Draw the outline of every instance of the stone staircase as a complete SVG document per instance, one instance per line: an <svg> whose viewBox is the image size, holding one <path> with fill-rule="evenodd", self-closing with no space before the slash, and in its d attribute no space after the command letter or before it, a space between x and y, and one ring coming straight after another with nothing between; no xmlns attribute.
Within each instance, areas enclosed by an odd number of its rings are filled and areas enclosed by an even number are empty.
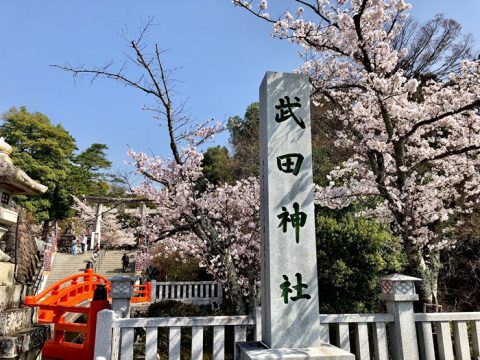
<svg viewBox="0 0 480 360"><path fill-rule="evenodd" d="M122 270L122 264L121 260L123 255L127 251L115 250L111 250L105 252L103 256L100 260L96 272L108 278L119 275L126 276L133 276L135 272L134 259L134 253L127 253L130 259L129 267L125 273Z"/></svg>
<svg viewBox="0 0 480 360"><path fill-rule="evenodd" d="M62 253L56 252L53 263L45 285L44 289L48 288L51 285L60 280L72 275L84 272L87 262L91 259L91 252L87 252L83 254L72 255L67 253Z"/></svg>
<svg viewBox="0 0 480 360"><path fill-rule="evenodd" d="M45 289L56 282L74 274L83 273L87 263L91 258L91 253L89 250L87 253L83 254L72 255L67 253L56 253L51 270L46 282ZM122 272L122 266L121 259L125 251L113 250L107 250L99 257L96 269L95 269L97 273L106 277L107 279L113 276L121 275L134 276L134 253L129 254L130 258L130 263L128 271L125 273Z"/></svg>

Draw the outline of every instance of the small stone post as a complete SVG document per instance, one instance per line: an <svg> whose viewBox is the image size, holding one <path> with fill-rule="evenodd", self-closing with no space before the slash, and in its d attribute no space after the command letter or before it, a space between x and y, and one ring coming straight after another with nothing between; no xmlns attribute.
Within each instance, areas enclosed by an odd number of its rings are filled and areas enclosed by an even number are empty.
<svg viewBox="0 0 480 360"><path fill-rule="evenodd" d="M419 298L415 291L414 281L420 281L422 279L400 274L393 274L380 278L381 292L381 299L386 301L387 311L394 316L394 324L389 324L392 337L392 355L394 360L419 360L419 355L417 341L416 326L414 316L413 302L418 300Z"/></svg>
<svg viewBox="0 0 480 360"><path fill-rule="evenodd" d="M94 230L95 234L95 245L92 240L92 244L93 248L97 243L100 249L101 235L101 225L102 219L103 205L102 203L98 203L96 211L95 228Z"/></svg>
<svg viewBox="0 0 480 360"><path fill-rule="evenodd" d="M106 359L112 359L112 345L114 338L113 333L116 329L117 336L119 332L118 329L119 328L112 330L115 317L115 312L108 310L103 310L97 313L97 318L95 338L94 358L95 360ZM118 350L115 348L115 353L118 354ZM117 347L118 345L118 339L117 341Z"/></svg>
<svg viewBox="0 0 480 360"><path fill-rule="evenodd" d="M150 298L150 302L153 303L155 303L157 299L157 281L155 280L151 280Z"/></svg>
<svg viewBox="0 0 480 360"><path fill-rule="evenodd" d="M147 207L145 203L143 202L142 201L140 208L139 209L141 221L142 219L143 221L148 214L147 213Z"/></svg>
<svg viewBox="0 0 480 360"><path fill-rule="evenodd" d="M133 295L133 278L126 276L116 276L109 279L111 283L111 290L110 295L112 299L112 310L120 314L121 318L126 318L130 317L130 301Z"/></svg>

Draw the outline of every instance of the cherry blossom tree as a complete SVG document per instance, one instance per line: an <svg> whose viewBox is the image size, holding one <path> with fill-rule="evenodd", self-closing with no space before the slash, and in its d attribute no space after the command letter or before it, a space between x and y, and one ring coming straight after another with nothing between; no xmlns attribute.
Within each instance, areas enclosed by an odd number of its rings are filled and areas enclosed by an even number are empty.
<svg viewBox="0 0 480 360"><path fill-rule="evenodd" d="M219 186L207 185L207 189L202 191L198 185L202 174L202 154L193 148L186 148L182 150L180 164L174 160L147 156L146 154L130 151L130 155L134 160L139 173L145 175L148 181L136 189L136 193L155 202L158 214L149 218L143 231L155 234L154 241L162 243L165 253L178 255L180 260L185 260L189 257L194 257L215 279L223 285L227 295L234 304L238 312L245 313L249 307L254 306L254 299L258 291L260 271L259 224L259 184L257 179L250 178L239 181L234 185L223 184Z"/></svg>
<svg viewBox="0 0 480 360"><path fill-rule="evenodd" d="M412 273L422 278L421 295L423 302L436 303L437 281L440 264L439 255L442 250L455 245L456 239L451 237L451 230L460 224L459 217L470 212L478 204L480 187L479 163L480 135L480 65L478 61L454 59L459 64L447 78L431 76L429 80L420 82L413 70L407 73L402 66L409 57L408 49L399 47L399 38L406 22L411 5L402 0L293 0L289 3L298 9L294 13L286 12L275 20L270 16L267 1L247 1L233 0L234 4L273 24L273 37L289 40L303 49L304 64L298 71L311 77L313 102L329 104L328 118L342 124L335 141L336 147L353 149L354 155L329 175L330 185L316 189L316 200L319 205L335 208L345 207L356 201L373 198L375 205L364 211L363 215L380 216L391 222L393 230L402 239Z"/></svg>
<svg viewBox="0 0 480 360"><path fill-rule="evenodd" d="M88 68L81 66L76 67L68 64L54 66L78 76L89 75L94 80L98 78L108 78L148 95L153 101L153 105L144 107L152 112L164 130L170 149L170 156L152 156L131 150L129 154L138 173L144 176L145 182L133 191L138 195L152 200L158 210L156 215L143 218L143 228L137 230L149 235L151 246L161 243L164 249L180 255L179 261L193 256L225 289L227 298L232 302L239 313L246 313L253 304L259 282L260 271L259 252L259 179L245 179L233 185L226 184L215 186L202 179L202 154L199 147L223 129L223 125L209 120L199 124L191 121L183 112L184 103L177 104L174 98L174 80L170 69L165 68L161 58L163 53L156 44L150 53L144 39L153 20L149 20L134 40L128 41L132 55L127 58L135 66L128 68L126 64L115 70L112 61L104 66Z"/></svg>

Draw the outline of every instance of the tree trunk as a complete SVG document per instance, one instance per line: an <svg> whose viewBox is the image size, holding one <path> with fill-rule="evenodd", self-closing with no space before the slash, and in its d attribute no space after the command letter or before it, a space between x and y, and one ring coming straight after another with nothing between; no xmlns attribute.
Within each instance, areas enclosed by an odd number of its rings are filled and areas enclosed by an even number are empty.
<svg viewBox="0 0 480 360"><path fill-rule="evenodd" d="M228 282L230 286L230 291L228 296L235 307L236 313L244 315L248 314L248 308L242 293L241 287L238 283L238 276L235 268L230 254L228 253L226 256L226 264L227 270Z"/></svg>
<svg viewBox="0 0 480 360"><path fill-rule="evenodd" d="M417 284L420 306L423 310L423 304L427 304L438 306L438 278L441 265L440 262L440 253L432 253L427 262L424 258L423 255L419 249L417 249L410 253L409 265L411 274L422 279L422 281Z"/></svg>

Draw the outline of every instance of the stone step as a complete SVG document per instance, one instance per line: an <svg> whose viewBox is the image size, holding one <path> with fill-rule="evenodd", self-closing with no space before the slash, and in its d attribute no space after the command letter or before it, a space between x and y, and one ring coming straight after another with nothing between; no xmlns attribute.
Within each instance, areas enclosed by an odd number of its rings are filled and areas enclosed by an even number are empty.
<svg viewBox="0 0 480 360"><path fill-rule="evenodd" d="M26 307L14 309L4 310L0 312L0 336L8 336L16 333L22 330L27 329L31 327L32 314L34 309L30 307Z"/></svg>
<svg viewBox="0 0 480 360"><path fill-rule="evenodd" d="M74 255L66 253L56 253L52 266L52 269L47 279L45 288L50 286L55 283L63 279L72 275L84 272L87 262L91 259L91 253L80 254Z"/></svg>
<svg viewBox="0 0 480 360"><path fill-rule="evenodd" d="M47 339L52 338L52 326L48 325L42 325L23 330L11 335L5 336L0 336L0 359L17 359L17 357L23 359L37 359L35 354L39 355L44 343Z"/></svg>

